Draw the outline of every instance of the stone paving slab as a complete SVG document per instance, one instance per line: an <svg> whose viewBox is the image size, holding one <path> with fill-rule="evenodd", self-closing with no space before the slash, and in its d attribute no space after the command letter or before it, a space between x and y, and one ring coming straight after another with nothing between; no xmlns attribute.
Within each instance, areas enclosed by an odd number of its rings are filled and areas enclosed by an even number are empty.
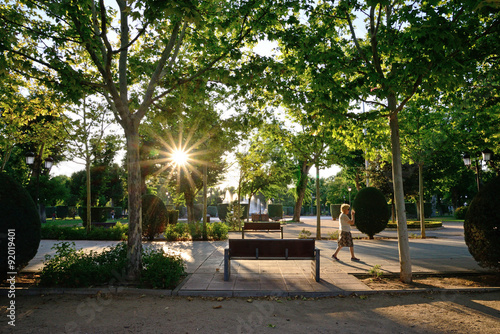
<svg viewBox="0 0 500 334"><path fill-rule="evenodd" d="M332 240L318 240L315 245L321 250L320 269L321 282L315 282L311 273L311 260L232 260L231 278L227 283L223 279L223 259L224 249L228 245L227 241L167 242L163 241L145 242L143 247L161 247L170 253L179 255L184 259L189 276L176 292L179 295L236 296L245 296L274 295L278 296L301 295L318 296L371 290L353 275L365 274L377 264L384 273L398 274L400 270L396 231L385 231L372 240L354 239L355 255L362 260L358 262L351 262L348 248L342 249L338 255L340 261L334 261L330 258L338 244ZM468 251L463 238L463 226L458 223L446 223L442 229L427 231L428 239L409 239L413 273L459 273L486 272L487 269L479 267ZM43 266L43 261L46 254L56 254L51 248L58 241L42 239L37 255L23 271L39 271ZM284 227L285 238L296 238L302 229L316 230L316 218L304 218L304 223L288 224ZM98 251L118 243L114 241L74 241L77 249L81 249ZM332 221L330 217L322 218L322 236L326 237L338 227L338 222ZM276 238L276 233L251 233L245 238ZM231 232L229 238L241 238L241 232ZM353 229L353 236L363 236L359 231Z"/></svg>

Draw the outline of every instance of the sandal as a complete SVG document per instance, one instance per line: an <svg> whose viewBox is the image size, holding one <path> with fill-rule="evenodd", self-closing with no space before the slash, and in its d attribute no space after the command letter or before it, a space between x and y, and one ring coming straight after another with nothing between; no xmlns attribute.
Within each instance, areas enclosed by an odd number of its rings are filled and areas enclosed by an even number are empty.
<svg viewBox="0 0 500 334"><path fill-rule="evenodd" d="M337 261L339 261L339 260L335 255L330 256L333 257L331 258Z"/></svg>
<svg viewBox="0 0 500 334"><path fill-rule="evenodd" d="M355 257L354 257L350 259L352 260L350 261L354 261L358 262L361 260Z"/></svg>

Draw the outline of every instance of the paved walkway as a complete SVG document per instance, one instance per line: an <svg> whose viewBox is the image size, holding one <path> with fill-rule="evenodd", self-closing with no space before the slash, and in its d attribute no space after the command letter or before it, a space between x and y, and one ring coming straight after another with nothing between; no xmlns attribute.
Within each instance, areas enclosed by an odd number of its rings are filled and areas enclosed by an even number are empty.
<svg viewBox="0 0 500 334"><path fill-rule="evenodd" d="M321 251L321 281L316 283L311 276L311 261L233 260L230 280L226 282L223 278L223 254L228 241L165 242L157 241L150 243L144 243L145 247L163 247L170 252L181 255L186 262L188 277L174 293L179 295L232 296L286 295L321 296L371 291L371 289L356 278L353 274L365 274L376 265L380 265L382 272L396 274L400 272L396 231L387 230L377 235L375 240L354 240L355 255L362 261L351 262L348 248L342 249L338 256L340 261L332 261L331 256L337 245L337 241L329 240L316 241L316 245ZM463 223L444 223L443 228L426 231L428 239L418 239L410 238L410 249L413 273L466 273L487 271L479 266L469 253L463 237ZM287 224L284 228L284 238L297 238L302 229L311 230L313 237L316 233L316 218L301 217L302 223ZM51 247L58 241L42 240L37 255L23 271L39 271L42 267L45 254L55 254ZM77 249L81 248L97 251L118 242L106 241L75 241ZM329 234L337 230L338 222L332 221L330 217L321 217L322 238L327 238ZM245 234L245 238L279 238L279 232L258 232ZM241 238L241 233L231 232L229 238ZM365 236L354 228L353 237ZM419 235L420 231L409 231L410 236L414 234Z"/></svg>

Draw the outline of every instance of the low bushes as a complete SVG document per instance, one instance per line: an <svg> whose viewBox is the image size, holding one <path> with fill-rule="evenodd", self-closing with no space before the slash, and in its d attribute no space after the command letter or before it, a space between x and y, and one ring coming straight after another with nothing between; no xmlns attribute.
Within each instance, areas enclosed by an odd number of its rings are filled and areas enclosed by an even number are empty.
<svg viewBox="0 0 500 334"><path fill-rule="evenodd" d="M433 228L442 227L442 222L440 221L425 221L425 228ZM420 228L420 221L407 221L407 228L411 229L415 229ZM388 222L387 228L397 228L397 223Z"/></svg>
<svg viewBox="0 0 500 334"><path fill-rule="evenodd" d="M115 226L109 228L99 227L93 227L88 233L85 227L71 226L61 226L45 224L41 226L41 238L44 239L67 240L126 240L128 233L128 224L126 225L117 222Z"/></svg>
<svg viewBox="0 0 500 334"><path fill-rule="evenodd" d="M176 224L169 224L166 228L164 236L168 241L176 241L197 240L201 240L202 236L203 223L186 224L188 223L178 223ZM228 238L228 234L229 228L225 223L219 222L207 224L207 235L209 239L216 240L224 240Z"/></svg>
<svg viewBox="0 0 500 334"><path fill-rule="evenodd" d="M39 285L46 286L69 287L86 287L108 285L115 285L121 281L125 281L125 272L127 264L127 245L123 242L100 253L94 252L86 253L82 250L75 250L75 243L63 242L52 247L57 253L53 256L47 255L44 267L41 272ZM143 249L142 259L143 263L141 274L141 285L145 287L172 289L177 285L185 274L185 268L183 260L178 256L167 255L162 249Z"/></svg>

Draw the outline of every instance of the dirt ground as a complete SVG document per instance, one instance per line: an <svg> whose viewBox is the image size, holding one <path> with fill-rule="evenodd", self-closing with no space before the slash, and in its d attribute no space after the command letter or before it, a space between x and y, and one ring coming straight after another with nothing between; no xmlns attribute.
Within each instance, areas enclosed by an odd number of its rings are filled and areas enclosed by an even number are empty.
<svg viewBox="0 0 500 334"><path fill-rule="evenodd" d="M15 298L15 327L10 326L6 306L9 301L6 297L1 297L1 307L0 332L5 333L334 333L338 332L361 333L500 333L500 292L484 292L480 293L431 293L352 295L347 297L337 297L313 299L299 297L289 298L268 297L256 298L231 298L165 297L145 295L97 295L89 296L67 295L19 296Z"/></svg>
<svg viewBox="0 0 500 334"><path fill-rule="evenodd" d="M15 333L236 333L331 333L339 332L400 333L500 333L500 291L466 293L435 291L414 293L384 293L324 298L282 297L236 298L168 297L145 295L107 294L87 295L61 295L0 297L0 332ZM368 286L380 290L389 289L444 288L483 288L500 286L500 275L440 276L424 276L414 275L412 285L402 283L396 278L361 278ZM15 299L15 327L8 324L13 320L7 317L13 313L6 308ZM33 284L33 277L27 277L16 283L26 286Z"/></svg>

